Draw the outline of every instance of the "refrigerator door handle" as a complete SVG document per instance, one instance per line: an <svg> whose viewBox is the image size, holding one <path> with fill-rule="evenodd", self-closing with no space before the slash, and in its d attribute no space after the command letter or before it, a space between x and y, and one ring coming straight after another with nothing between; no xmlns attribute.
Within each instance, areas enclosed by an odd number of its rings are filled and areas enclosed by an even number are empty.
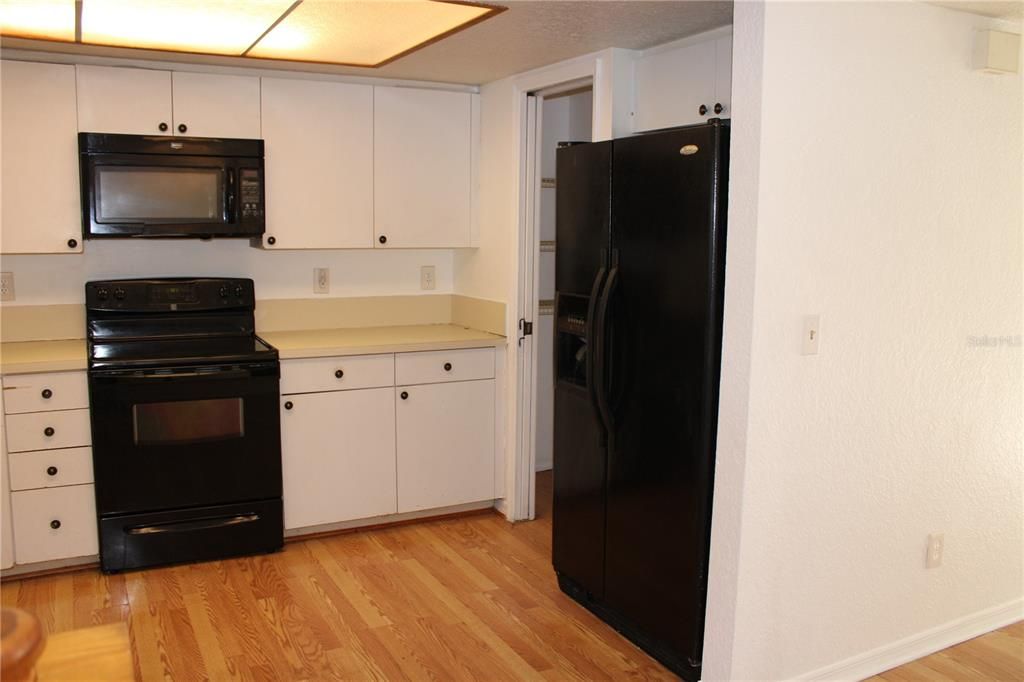
<svg viewBox="0 0 1024 682"><path fill-rule="evenodd" d="M598 298L607 272L603 263L597 273L592 285L588 308L585 331L587 346L586 363L587 387L592 406L599 421L603 421L598 396L597 388L598 384L595 374L598 363L597 356L600 351L600 340L596 333L595 318ZM602 263L606 258L606 252L602 250Z"/></svg>
<svg viewBox="0 0 1024 682"><path fill-rule="evenodd" d="M596 324L596 338L600 339L599 344L599 357L595 360L596 368L595 392L596 400L602 423L609 434L613 431L614 423L614 417L610 408L606 372L608 368L608 359L606 355L608 338L607 333L608 312L611 299L618 284L619 272L617 253L613 251L613 265L606 280L598 306Z"/></svg>

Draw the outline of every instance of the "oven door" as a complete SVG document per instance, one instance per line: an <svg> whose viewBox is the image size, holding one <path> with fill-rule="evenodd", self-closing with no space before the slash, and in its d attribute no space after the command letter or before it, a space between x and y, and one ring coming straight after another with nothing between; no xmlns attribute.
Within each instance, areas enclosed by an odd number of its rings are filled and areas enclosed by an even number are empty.
<svg viewBox="0 0 1024 682"><path fill-rule="evenodd" d="M147 154L108 154L82 155L82 209L86 237L250 237L262 234L264 227L262 207L262 161L211 156L178 156Z"/></svg>
<svg viewBox="0 0 1024 682"><path fill-rule="evenodd" d="M279 404L279 369L277 363L141 371L96 371L89 373L97 511L100 516L231 503L282 497Z"/></svg>

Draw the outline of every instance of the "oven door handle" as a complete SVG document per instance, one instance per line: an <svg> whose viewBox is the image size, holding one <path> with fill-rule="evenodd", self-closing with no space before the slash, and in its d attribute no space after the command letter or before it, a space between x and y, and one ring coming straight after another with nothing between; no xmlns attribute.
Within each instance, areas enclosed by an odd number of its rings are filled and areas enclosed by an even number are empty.
<svg viewBox="0 0 1024 682"><path fill-rule="evenodd" d="M250 513L223 517L205 518L179 522L173 522L132 527L126 528L126 534L131 535L143 535L169 533L186 532L219 528L255 522L259 521L261 517L256 513Z"/></svg>

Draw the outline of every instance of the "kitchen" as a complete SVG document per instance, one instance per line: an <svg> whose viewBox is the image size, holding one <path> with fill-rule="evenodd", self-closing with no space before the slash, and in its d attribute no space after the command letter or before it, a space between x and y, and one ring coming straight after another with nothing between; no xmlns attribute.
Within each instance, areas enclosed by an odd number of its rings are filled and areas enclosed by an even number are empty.
<svg viewBox="0 0 1024 682"><path fill-rule="evenodd" d="M533 642L537 658L508 650L471 616L487 604L438 607L422 593L433 575L445 596L462 593L432 571L416 573L412 589L394 581L424 566L463 565L465 592L518 596L518 622L556 638L556 614L565 611L613 652L568 638L599 661L625 659L624 669L668 673L562 594L554 583L549 546L529 555L521 545L545 534L545 477L534 480L532 400L551 383L532 368L550 350L524 323L542 327L539 311L552 282L529 281L542 255L544 221L531 221L530 171L528 136L564 87L592 91L591 140L619 139L658 129L728 118L733 125L726 265L723 368L705 658L719 678L761 669L762 677L797 675L880 646L877 640L838 635L828 653L771 665L754 650L729 654L720 648L730 587L721 583L732 542L713 534L728 531L737 480L722 453L738 435L733 388L753 355L731 346L751 309L736 305L753 265L742 220L760 181L743 162L784 122L768 115L785 108L756 67L778 43L762 45L742 30L773 34L755 8L727 3L658 3L640 11L621 4L510 3L507 9L375 70L197 56L4 37L2 74L3 131L3 271L14 274L13 300L2 307L5 430L4 517L13 521L13 553L5 548L4 605L18 594L17 574L87 565L75 575L99 575L97 519L101 471L123 471L133 457L105 470L97 458L102 439L89 383L102 358L87 350L118 345L103 334L123 332L110 305L120 287L126 301L160 301L172 336L192 307L231 311L231 337L259 337L278 353L284 553L221 562L275 575L308 570L295 599L309 605L308 583L328 584L309 566L312 555L342 591L356 574L385 589L359 616L374 635L361 646L420 653L425 634L408 630L391 609L398 595L446 625L442 642L485 642L508 666L532 660L543 670L601 676L560 646ZM256 239L113 239L84 233L81 133L263 140L265 228ZM965 54L929 43L913 68L941 59L959 65L982 28L1013 32L1010 21L913 2L889 10L812 8L803 16L776 9L779 25L835 25L846 19L895 29L921 21L938 35L955 36ZM107 585L142 586L153 610L129 608L136 647L148 627L171 639L166 619L192 613L187 595L200 593L194 568L128 570ZM1019 79L957 67L941 74L996 112L1010 111L1019 99ZM288 602L270 603L258 583L232 589L267 636L288 613ZM283 637L307 637L331 652L342 646L337 623L297 606L308 622ZM451 528L482 537L457 539L440 521L339 535L350 529L455 514ZM278 677L303 676L288 652L302 649L291 639L267 663ZM574 27L589 10L620 29L612 39ZM561 22L574 41L554 40L510 22ZM824 365L841 325L830 316L819 357L804 360ZM486 56L482 46L515 38L533 48ZM760 130L739 114L755 95L765 101ZM190 277L193 283L155 282L136 298L125 280ZM984 178L1020 175L993 151ZM541 593L525 596L507 573L545 582ZM223 404L211 428L240 423L240 413ZM911 618L885 641L926 629ZM756 602L734 603L737 631L755 621L738 619ZM216 319L202 345L205 354L224 328ZM225 516L233 529L251 527L244 512ZM351 659L334 676L366 677ZM151 330L117 342L155 345ZM160 473L153 495L175 478L172 466ZM393 571L377 561L385 555L409 563ZM417 676L412 662L382 676ZM990 223L1003 230L1014 218L995 212ZM165 518L132 524L137 531L159 528ZM21 581L60 588L59 576ZM207 676L217 678L215 657L203 654ZM148 482L125 473L136 495ZM202 458L235 457L212 446ZM451 661L434 659L437 668L455 676ZM531 128L529 94L540 97ZM138 532L131 537L151 541L162 533ZM1011 326L1012 318L993 316L989 322ZM316 675L332 676L322 657ZM267 425L255 419L242 433Z"/></svg>

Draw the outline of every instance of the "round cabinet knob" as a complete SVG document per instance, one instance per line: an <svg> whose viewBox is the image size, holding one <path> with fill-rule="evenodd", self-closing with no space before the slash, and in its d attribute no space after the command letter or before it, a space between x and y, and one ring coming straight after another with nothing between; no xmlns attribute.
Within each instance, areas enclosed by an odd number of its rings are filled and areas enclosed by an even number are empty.
<svg viewBox="0 0 1024 682"><path fill-rule="evenodd" d="M267 237L267 244L273 246L276 242L276 238L272 236L268 236L270 237Z"/></svg>
<svg viewBox="0 0 1024 682"><path fill-rule="evenodd" d="M50 525L51 529L57 530L61 527L61 523L60 520L55 519L50 522Z"/></svg>
<svg viewBox="0 0 1024 682"><path fill-rule="evenodd" d="M74 249L78 247L78 242L76 239L72 238L67 241L67 244L68 248Z"/></svg>
<svg viewBox="0 0 1024 682"><path fill-rule="evenodd" d="M337 369L334 374L336 378L340 379L344 377L344 373L342 369Z"/></svg>
<svg viewBox="0 0 1024 682"><path fill-rule="evenodd" d="M707 114L708 110L707 106L703 104L699 106L699 114L702 116Z"/></svg>
<svg viewBox="0 0 1024 682"><path fill-rule="evenodd" d="M54 466L50 466L46 469L46 473L50 476L56 476L58 472L58 468Z"/></svg>
<svg viewBox="0 0 1024 682"><path fill-rule="evenodd" d="M291 410L294 406L292 402L287 400L284 404L284 408L287 410Z"/></svg>
<svg viewBox="0 0 1024 682"><path fill-rule="evenodd" d="M48 399L52 398L53 392L52 394L52 390L47 388L47 389L42 390L41 395L43 399Z"/></svg>
<svg viewBox="0 0 1024 682"><path fill-rule="evenodd" d="M53 427L46 427L44 430L44 435L47 437L52 437L55 433L55 431Z"/></svg>
<svg viewBox="0 0 1024 682"><path fill-rule="evenodd" d="M450 362L446 362L443 366L444 370L447 371L451 371L452 369L452 365Z"/></svg>
<svg viewBox="0 0 1024 682"><path fill-rule="evenodd" d="M164 132L168 130L168 124L165 122L160 122L158 126L158 129L162 132Z"/></svg>
<svg viewBox="0 0 1024 682"><path fill-rule="evenodd" d="M188 130L186 125L182 123L183 124L179 124L177 129L180 133L184 133Z"/></svg>
<svg viewBox="0 0 1024 682"><path fill-rule="evenodd" d="M721 114L724 110L724 106L720 103L716 103L713 109L716 114Z"/></svg>
<svg viewBox="0 0 1024 682"><path fill-rule="evenodd" d="M386 244L387 240L387 238L385 235L381 235L378 240L380 244Z"/></svg>
<svg viewBox="0 0 1024 682"><path fill-rule="evenodd" d="M408 392L404 391L402 392L401 392L400 396L402 400L407 400L409 396Z"/></svg>

